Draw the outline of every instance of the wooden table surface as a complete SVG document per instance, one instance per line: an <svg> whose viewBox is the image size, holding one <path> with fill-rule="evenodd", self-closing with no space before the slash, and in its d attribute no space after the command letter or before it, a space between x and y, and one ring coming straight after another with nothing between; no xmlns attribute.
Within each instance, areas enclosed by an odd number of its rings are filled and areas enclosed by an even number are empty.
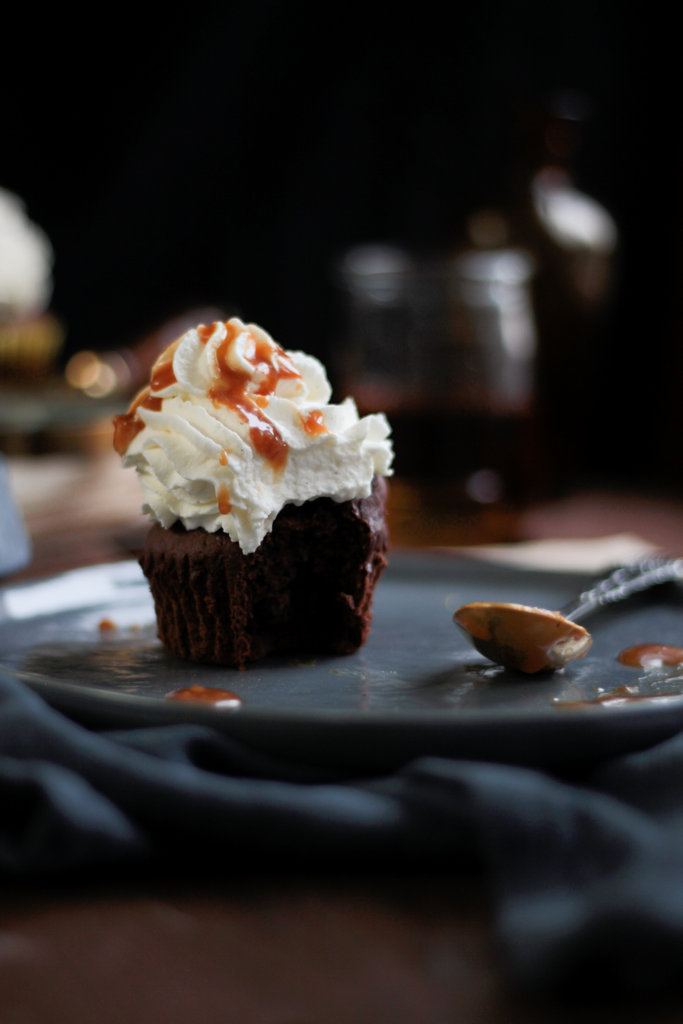
<svg viewBox="0 0 683 1024"><path fill-rule="evenodd" d="M235 1021L244 1024L428 1024L434 1022L521 1024L609 1021L680 1024L683 1005L619 1005L618 992L610 1005L561 1005L534 1000L512 989L502 976L497 954L489 894L482 876L398 871L389 863L381 876L363 871L363 864L350 864L348 872L314 875L270 870L257 872L241 862L237 842L222 871L203 878L200 865L188 864L183 877L87 878L52 884L0 882L0 1022L9 1024L181 1022L185 1024ZM142 535L137 484L109 455L22 458L10 460L11 479L34 542L34 562L17 580L131 555ZM676 503L632 496L585 493L527 511L520 532L526 539L634 535L670 551L683 549L683 511Z"/></svg>

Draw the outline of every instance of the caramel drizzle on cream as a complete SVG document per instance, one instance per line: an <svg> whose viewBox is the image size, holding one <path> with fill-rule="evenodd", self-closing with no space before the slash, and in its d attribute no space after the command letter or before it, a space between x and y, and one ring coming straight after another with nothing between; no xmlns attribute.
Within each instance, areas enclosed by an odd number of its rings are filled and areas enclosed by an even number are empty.
<svg viewBox="0 0 683 1024"><path fill-rule="evenodd" d="M279 431L262 410L258 398L273 394L280 380L297 378L301 376L280 345L273 348L266 340L249 333L244 357L261 379L255 385L251 374L235 369L229 362L230 351L240 330L234 324L226 323L226 336L216 348L216 365L219 372L216 381L208 391L208 396L215 406L222 405L234 411L247 424L251 441L256 452L270 463L275 471L283 469L287 459L288 447ZM198 329L200 340L205 344L214 332L216 324Z"/></svg>
<svg viewBox="0 0 683 1024"><path fill-rule="evenodd" d="M289 448L280 432L263 410L281 380L299 378L300 374L286 353L280 346L250 332L243 356L253 369L254 375L230 365L230 353L241 329L228 321L225 325L226 334L216 348L215 357L216 379L208 391L208 397L215 406L222 406L233 410L247 426L254 450L271 465L275 472L280 472L286 463ZM114 417L114 448L122 456L136 435L144 428L144 422L137 412L141 408L160 410L162 398L155 394L176 382L173 366L173 358L178 342L174 342L159 358L152 368L150 384L135 397L127 413ZM313 410L300 416L303 430L311 437L327 432L321 410ZM218 325L199 325L197 332L201 343L205 345L213 335ZM231 506L227 494L217 494L221 512ZM227 453L222 451L219 458L221 465L227 465Z"/></svg>

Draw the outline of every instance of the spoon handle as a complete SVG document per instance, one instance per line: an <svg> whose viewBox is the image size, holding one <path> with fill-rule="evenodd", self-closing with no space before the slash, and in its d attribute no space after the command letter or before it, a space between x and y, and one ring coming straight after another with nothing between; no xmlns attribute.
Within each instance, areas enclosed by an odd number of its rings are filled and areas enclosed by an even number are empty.
<svg viewBox="0 0 683 1024"><path fill-rule="evenodd" d="M561 610L564 617L574 622L578 622L604 606L621 601L656 585L683 580L683 558L670 558L662 556L653 556L644 558L632 564L621 567L579 595Z"/></svg>

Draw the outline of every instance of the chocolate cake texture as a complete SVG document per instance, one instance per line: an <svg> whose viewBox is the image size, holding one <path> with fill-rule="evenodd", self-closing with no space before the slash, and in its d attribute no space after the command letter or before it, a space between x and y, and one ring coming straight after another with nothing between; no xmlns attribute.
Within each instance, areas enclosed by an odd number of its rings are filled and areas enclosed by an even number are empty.
<svg viewBox="0 0 683 1024"><path fill-rule="evenodd" d="M338 503L326 497L284 507L256 551L246 555L223 531L187 530L180 522L167 529L155 523L148 534L140 563L147 578L155 604L159 637L167 650L181 659L240 668L271 653L322 654L340 655L352 653L364 643L370 628L373 590L386 564L387 536L384 514L387 484L384 477L375 476L370 497Z"/></svg>

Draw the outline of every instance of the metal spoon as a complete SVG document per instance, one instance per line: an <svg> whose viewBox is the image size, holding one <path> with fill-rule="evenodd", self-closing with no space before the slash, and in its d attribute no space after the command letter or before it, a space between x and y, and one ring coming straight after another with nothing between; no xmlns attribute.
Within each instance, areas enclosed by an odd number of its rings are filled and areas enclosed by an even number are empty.
<svg viewBox="0 0 683 1024"><path fill-rule="evenodd" d="M454 620L478 651L495 663L530 674L542 671L562 668L571 660L585 656L593 641L590 633L578 622L606 605L625 600L635 594L663 583L683 580L683 559L653 556L619 568L579 595L557 612L518 604L489 602L476 602L462 606L454 614Z"/></svg>

